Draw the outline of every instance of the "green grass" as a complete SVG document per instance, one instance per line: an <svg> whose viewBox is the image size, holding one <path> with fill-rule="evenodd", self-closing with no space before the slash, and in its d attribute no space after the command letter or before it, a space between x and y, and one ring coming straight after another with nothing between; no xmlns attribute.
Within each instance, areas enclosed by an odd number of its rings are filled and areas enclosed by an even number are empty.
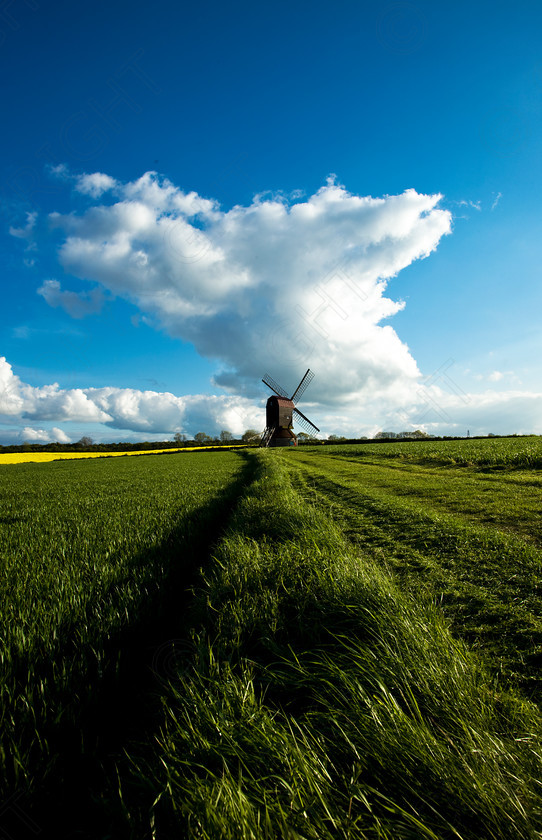
<svg viewBox="0 0 542 840"><path fill-rule="evenodd" d="M507 684L520 688L529 696L542 701L542 685L538 671L542 652L542 544L540 526L542 499L538 491L540 478L535 471L505 470L492 471L390 460L370 461L354 457L349 446L343 456L328 458L319 450L305 451L290 461L296 485L304 497L329 512L356 546L396 573L405 588L431 596L452 623L454 631L485 655L490 666Z"/></svg>
<svg viewBox="0 0 542 840"><path fill-rule="evenodd" d="M258 452L262 474L242 500L203 580L193 611L194 637L192 661L181 666L164 699L165 717L155 756L134 758L135 777L149 806L154 837L235 838L466 838L538 838L542 828L540 786L542 759L540 752L541 716L537 707L503 690L482 662L450 631L439 607L426 595L402 590L394 576L361 545L354 545L319 505L311 504L292 488L288 476L300 453ZM135 827L145 823L146 813L133 806L129 818Z"/></svg>
<svg viewBox="0 0 542 840"><path fill-rule="evenodd" d="M169 840L174 837L214 840L275 840L279 838L386 840L496 840L542 837L542 717L538 657L542 649L540 483L530 439L523 439L524 453L504 449L505 441L387 444L304 448L297 451L161 455L132 459L21 465L0 470L0 566L4 581L0 606L3 785L7 797L26 787L35 824L58 839ZM3 810L0 832L16 835Z"/></svg>
<svg viewBox="0 0 542 840"><path fill-rule="evenodd" d="M343 457L355 457L363 460L400 459L410 462L474 466L540 468L542 464L542 436L525 436L516 438L478 439L467 439L444 441L416 441L408 440L373 444L330 446L327 454Z"/></svg>
<svg viewBox="0 0 542 840"><path fill-rule="evenodd" d="M123 646L134 629L156 623L167 602L167 589L174 583L178 598L189 581L199 541L205 541L240 476L243 459L230 452L207 454L174 454L90 461L61 461L42 465L28 464L0 467L0 625L1 685L0 789L4 797L15 791L42 789L45 781L71 769L63 754L93 749L93 745L77 744L83 737L80 722L107 680L114 686Z"/></svg>

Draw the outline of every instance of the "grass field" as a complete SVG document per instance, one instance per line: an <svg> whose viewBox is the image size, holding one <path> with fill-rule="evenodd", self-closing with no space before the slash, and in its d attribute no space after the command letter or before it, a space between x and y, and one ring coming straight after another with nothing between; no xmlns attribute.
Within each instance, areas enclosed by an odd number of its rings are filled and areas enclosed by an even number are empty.
<svg viewBox="0 0 542 840"><path fill-rule="evenodd" d="M25 806L37 826L55 825L55 837L146 838L353 838L467 840L542 837L542 698L539 670L542 648L539 438L510 440L425 442L180 455L4 467L0 494L5 595L2 617L5 788L8 794L26 786ZM65 807L59 820L57 778L75 766L70 792L83 788L75 810ZM114 728L102 737L100 720L119 695ZM78 731L82 733L66 764L65 747ZM124 711L131 723L110 737ZM130 714L135 694L147 699ZM133 668L121 667L128 648Z"/></svg>
<svg viewBox="0 0 542 840"><path fill-rule="evenodd" d="M538 459L542 444L539 439L525 439L523 456L517 440L462 442L425 444L341 447L338 454L304 449L292 463L294 484L305 498L330 513L353 542L397 575L404 588L427 593L436 601L451 622L455 633L489 656L491 666L499 671L506 682L522 688L526 694L541 701L542 619L542 474L527 465Z"/></svg>
<svg viewBox="0 0 542 840"><path fill-rule="evenodd" d="M336 454L340 457L360 457L364 459L389 459L447 465L538 468L542 467L542 436L525 436L499 439L471 439L440 441L400 441L396 442L341 446L339 451L334 447L330 454Z"/></svg>
<svg viewBox="0 0 542 840"><path fill-rule="evenodd" d="M179 599L185 577L189 581L199 544L235 495L244 462L229 452L150 455L143 458L108 459L13 465L0 468L0 565L2 577L0 612L2 671L1 686L2 722L0 760L3 797L20 789L41 790L46 778L71 772L62 753L78 750L79 721L106 679L114 684L123 642L138 627L148 628L164 608L170 585L177 586Z"/></svg>

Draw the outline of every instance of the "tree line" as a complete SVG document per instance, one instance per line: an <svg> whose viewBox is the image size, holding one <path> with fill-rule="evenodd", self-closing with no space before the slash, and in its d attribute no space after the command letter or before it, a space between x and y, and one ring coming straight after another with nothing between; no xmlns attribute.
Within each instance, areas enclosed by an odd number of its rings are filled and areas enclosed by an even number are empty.
<svg viewBox="0 0 542 840"><path fill-rule="evenodd" d="M229 430L222 430L219 435L213 437L203 432L199 432L191 439L185 434L176 432L172 440L160 441L125 442L106 442L95 443L90 436L84 436L74 443L68 443L52 442L48 443L28 442L12 445L0 446L0 450L4 452L76 452L85 451L100 452L159 450L171 448L188 447L207 445L225 445L239 443L251 443L258 444L260 439L260 433L253 429L247 429L240 438L236 438Z"/></svg>

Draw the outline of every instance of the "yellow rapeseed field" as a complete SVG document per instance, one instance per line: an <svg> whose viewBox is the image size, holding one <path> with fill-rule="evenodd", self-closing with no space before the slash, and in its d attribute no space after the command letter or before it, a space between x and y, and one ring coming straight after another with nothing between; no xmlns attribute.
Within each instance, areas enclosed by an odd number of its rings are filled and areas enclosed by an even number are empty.
<svg viewBox="0 0 542 840"><path fill-rule="evenodd" d="M79 452L34 452L0 453L0 464L17 464L27 462L37 462L42 463L57 460L108 457L156 454L167 452L192 451L206 449L224 449L227 447L221 446L204 446L200 447L186 447L150 450L138 451L121 451ZM247 444L240 444L229 448L241 448Z"/></svg>

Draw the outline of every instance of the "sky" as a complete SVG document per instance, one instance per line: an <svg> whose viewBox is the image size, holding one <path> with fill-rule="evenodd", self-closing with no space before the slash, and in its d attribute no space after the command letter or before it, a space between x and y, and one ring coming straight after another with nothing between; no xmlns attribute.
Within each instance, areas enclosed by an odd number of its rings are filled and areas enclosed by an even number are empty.
<svg viewBox="0 0 542 840"><path fill-rule="evenodd" d="M3 132L0 136L0 444L77 440L84 435L101 442L170 440L176 434L261 431L265 425L266 373L292 393L308 367L316 374L299 405L322 433L355 437L420 429L435 435L542 434L541 225L542 143L542 5L531 2L402 0L322 2L183 2L16 0L0 9Z"/></svg>

